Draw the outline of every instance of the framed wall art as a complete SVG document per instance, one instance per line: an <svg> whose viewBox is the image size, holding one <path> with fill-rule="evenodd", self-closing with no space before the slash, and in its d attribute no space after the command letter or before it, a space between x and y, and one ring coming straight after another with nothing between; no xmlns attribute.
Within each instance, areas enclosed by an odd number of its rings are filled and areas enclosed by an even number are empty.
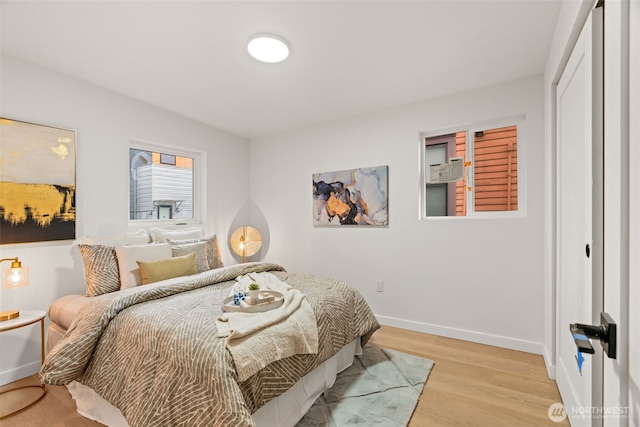
<svg viewBox="0 0 640 427"><path fill-rule="evenodd" d="M388 166L376 166L346 170L313 174L313 225L324 226L356 225L383 226L388 225Z"/></svg>
<svg viewBox="0 0 640 427"><path fill-rule="evenodd" d="M34 124L0 117L0 244L24 243L75 239L76 209L75 201L76 183L76 131Z"/></svg>

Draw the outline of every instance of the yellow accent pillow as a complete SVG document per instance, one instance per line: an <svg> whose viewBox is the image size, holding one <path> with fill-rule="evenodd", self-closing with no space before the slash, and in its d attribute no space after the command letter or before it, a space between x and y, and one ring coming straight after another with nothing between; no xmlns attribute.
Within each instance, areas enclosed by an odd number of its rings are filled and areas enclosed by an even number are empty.
<svg viewBox="0 0 640 427"><path fill-rule="evenodd" d="M196 265L195 267L196 256L195 252L187 255L151 261L136 261L139 267L143 285L181 276L184 276L196 274Z"/></svg>

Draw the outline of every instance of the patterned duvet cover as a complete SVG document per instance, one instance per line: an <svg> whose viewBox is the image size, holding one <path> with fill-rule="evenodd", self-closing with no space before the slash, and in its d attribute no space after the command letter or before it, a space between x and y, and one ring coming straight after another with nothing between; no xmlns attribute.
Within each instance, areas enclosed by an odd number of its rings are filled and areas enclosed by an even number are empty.
<svg viewBox="0 0 640 427"><path fill-rule="evenodd" d="M84 305L65 336L47 356L41 370L42 383L62 386L76 380L89 386L121 411L131 427L182 426L207 426L226 427L255 426L251 414L265 403L284 392L303 376L337 352L344 345L360 336L364 344L379 325L362 296L345 282L306 274L287 273L280 265L268 263L250 263L216 269L192 276L178 278L100 296ZM236 277L249 272L270 272L286 283L302 291L312 306L318 325L319 349L317 354L297 355L273 362L245 381L238 382L233 360L225 345L225 339L217 337L216 318L222 314L222 302L228 295Z"/></svg>

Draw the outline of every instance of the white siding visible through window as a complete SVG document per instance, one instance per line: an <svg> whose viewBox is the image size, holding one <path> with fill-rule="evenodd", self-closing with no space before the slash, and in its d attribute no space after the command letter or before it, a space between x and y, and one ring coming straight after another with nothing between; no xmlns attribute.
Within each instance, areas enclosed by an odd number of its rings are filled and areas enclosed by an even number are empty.
<svg viewBox="0 0 640 427"><path fill-rule="evenodd" d="M197 170L197 154L182 155L167 148L147 148L131 147L129 156L130 176L130 220L157 220L180 219L191 220L195 219L194 210L195 205L194 194L195 181Z"/></svg>

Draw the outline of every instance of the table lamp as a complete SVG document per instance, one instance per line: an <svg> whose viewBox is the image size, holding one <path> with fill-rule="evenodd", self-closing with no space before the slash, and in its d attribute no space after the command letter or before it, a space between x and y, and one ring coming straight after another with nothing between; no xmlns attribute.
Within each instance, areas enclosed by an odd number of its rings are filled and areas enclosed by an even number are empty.
<svg viewBox="0 0 640 427"><path fill-rule="evenodd" d="M0 263L7 261L11 261L11 267L3 270L3 287L5 288L12 289L26 287L28 283L28 267L23 266L17 257L13 258L5 258L0 260ZM9 311L4 311L0 312L0 321L5 321L19 317L19 310L11 310Z"/></svg>

